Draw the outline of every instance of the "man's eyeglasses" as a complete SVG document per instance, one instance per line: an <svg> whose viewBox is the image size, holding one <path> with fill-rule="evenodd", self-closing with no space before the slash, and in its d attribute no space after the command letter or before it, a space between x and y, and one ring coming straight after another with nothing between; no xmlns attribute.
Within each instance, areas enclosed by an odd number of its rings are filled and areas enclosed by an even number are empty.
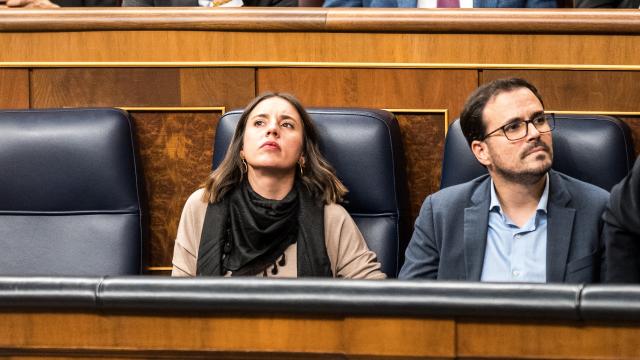
<svg viewBox="0 0 640 360"><path fill-rule="evenodd" d="M555 114L539 114L528 120L518 120L511 122L488 133L480 139L483 141L490 136L499 131L502 131L507 139L511 141L520 140L528 135L529 123L533 125L539 133L545 133L553 131L555 127Z"/></svg>

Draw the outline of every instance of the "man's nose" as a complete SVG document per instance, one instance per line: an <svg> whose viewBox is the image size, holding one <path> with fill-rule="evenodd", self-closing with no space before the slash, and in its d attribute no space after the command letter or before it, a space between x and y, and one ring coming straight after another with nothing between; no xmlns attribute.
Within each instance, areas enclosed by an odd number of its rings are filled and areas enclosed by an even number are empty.
<svg viewBox="0 0 640 360"><path fill-rule="evenodd" d="M540 137L540 133L537 128L532 124L534 123L528 122L530 123L526 123L527 129L527 138L538 138Z"/></svg>

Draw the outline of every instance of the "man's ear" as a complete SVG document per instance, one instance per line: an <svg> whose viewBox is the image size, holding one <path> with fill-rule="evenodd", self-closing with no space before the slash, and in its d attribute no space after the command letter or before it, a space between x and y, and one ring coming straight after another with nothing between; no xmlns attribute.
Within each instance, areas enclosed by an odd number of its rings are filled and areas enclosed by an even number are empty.
<svg viewBox="0 0 640 360"><path fill-rule="evenodd" d="M484 141L474 140L471 144L471 149L473 153L476 158L481 164L485 166L489 166L492 162L491 157L488 150L487 145Z"/></svg>

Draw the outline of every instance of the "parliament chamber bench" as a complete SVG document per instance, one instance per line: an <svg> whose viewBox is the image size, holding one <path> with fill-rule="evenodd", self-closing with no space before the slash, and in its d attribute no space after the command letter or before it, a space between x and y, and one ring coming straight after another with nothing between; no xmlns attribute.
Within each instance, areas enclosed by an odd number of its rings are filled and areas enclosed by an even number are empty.
<svg viewBox="0 0 640 360"><path fill-rule="evenodd" d="M631 359L640 357L637 339L640 334L640 286L513 284L385 280L381 281L304 279L212 278L181 279L140 276L131 277L0 277L0 356L15 358L47 357L100 358L274 358L297 359L317 358L340 359L478 358L577 359Z"/></svg>

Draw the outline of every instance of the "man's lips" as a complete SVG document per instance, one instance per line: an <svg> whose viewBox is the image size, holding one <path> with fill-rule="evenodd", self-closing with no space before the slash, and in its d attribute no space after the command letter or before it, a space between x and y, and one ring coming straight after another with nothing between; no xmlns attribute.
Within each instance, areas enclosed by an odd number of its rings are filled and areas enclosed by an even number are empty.
<svg viewBox="0 0 640 360"><path fill-rule="evenodd" d="M547 152L548 154L549 150L548 147L544 145L537 145L530 149L525 152L525 156L539 152Z"/></svg>
<svg viewBox="0 0 640 360"><path fill-rule="evenodd" d="M275 149L279 150L280 148L279 144L276 142L272 141L268 141L264 143L259 147L262 148L271 149Z"/></svg>

